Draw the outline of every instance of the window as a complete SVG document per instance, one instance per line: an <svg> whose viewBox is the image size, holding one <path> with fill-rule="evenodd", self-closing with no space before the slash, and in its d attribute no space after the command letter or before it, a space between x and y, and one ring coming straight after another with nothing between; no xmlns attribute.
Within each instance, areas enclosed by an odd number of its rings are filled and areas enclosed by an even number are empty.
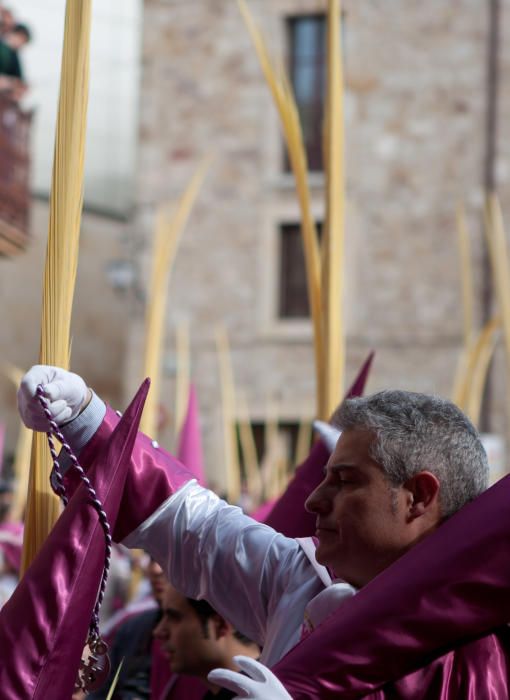
<svg viewBox="0 0 510 700"><path fill-rule="evenodd" d="M288 18L289 73L300 116L309 168L312 171L322 171L323 167L322 146L322 127L324 108L326 73L326 23L324 15L306 15ZM291 169L286 155L286 170Z"/></svg>
<svg viewBox="0 0 510 700"><path fill-rule="evenodd" d="M285 223L280 225L279 246L279 284L278 317L284 319L306 318L310 316L304 253L300 223ZM319 236L321 232L321 223L316 223Z"/></svg>

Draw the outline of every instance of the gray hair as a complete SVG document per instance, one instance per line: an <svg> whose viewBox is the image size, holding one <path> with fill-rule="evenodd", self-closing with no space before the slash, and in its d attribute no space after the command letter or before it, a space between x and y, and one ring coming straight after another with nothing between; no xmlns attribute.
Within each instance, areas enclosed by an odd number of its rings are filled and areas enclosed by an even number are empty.
<svg viewBox="0 0 510 700"><path fill-rule="evenodd" d="M487 456L476 429L459 408L449 401L436 396L397 390L387 390L365 397L345 400L335 413L331 422L342 430L353 429L363 429L371 431L375 436L370 449L370 456L380 464L392 485L399 486L421 471L431 471L440 481L440 503L443 516L448 517L487 488L489 471Z"/></svg>

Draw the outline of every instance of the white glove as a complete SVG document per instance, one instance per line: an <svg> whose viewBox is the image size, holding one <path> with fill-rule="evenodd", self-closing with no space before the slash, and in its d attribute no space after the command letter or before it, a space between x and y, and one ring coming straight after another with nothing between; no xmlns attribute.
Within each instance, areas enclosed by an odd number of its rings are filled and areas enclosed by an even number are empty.
<svg viewBox="0 0 510 700"><path fill-rule="evenodd" d="M44 431L48 430L48 422L36 394L37 385L43 385L44 395L48 401L48 408L54 421L59 425L69 422L79 414L81 409L89 395L89 391L83 379L77 374L55 367L44 365L34 365L23 377L18 392L18 410L25 425L33 430Z"/></svg>
<svg viewBox="0 0 510 700"><path fill-rule="evenodd" d="M236 693L236 697L251 700L293 700L276 676L265 666L252 658L244 656L236 656L232 659L247 675L227 669L217 668L208 674L208 680L212 683L226 688Z"/></svg>
<svg viewBox="0 0 510 700"><path fill-rule="evenodd" d="M313 420L313 427L319 434L324 443L330 452L331 453L333 452L336 446L338 440L341 434L341 431L330 424L323 421L317 420Z"/></svg>

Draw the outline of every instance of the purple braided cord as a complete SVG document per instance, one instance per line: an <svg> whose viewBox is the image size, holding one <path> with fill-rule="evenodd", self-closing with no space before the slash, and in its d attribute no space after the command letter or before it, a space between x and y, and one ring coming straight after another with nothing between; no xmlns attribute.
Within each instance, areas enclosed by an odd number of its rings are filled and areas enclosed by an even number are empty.
<svg viewBox="0 0 510 700"><path fill-rule="evenodd" d="M99 626L99 611L103 601L110 565L112 542L111 531L106 514L93 486L80 465L71 447L66 441L58 426L53 419L48 407L48 402L44 395L43 386L39 385L36 391L37 397L49 423L50 428L46 433L53 463L50 481L53 490L61 499L65 506L68 502L63 476L58 461L58 456L53 439L54 435L62 444L80 478L84 482L90 497L90 502L98 514L99 520L104 532L106 549L105 553L104 566L99 590L89 630L89 636L93 639L100 639Z"/></svg>

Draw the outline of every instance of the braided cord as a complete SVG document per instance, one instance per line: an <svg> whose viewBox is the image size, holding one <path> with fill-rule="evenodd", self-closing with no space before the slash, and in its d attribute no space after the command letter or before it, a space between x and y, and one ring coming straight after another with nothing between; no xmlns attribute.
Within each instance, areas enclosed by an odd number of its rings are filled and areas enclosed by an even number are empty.
<svg viewBox="0 0 510 700"><path fill-rule="evenodd" d="M104 533L106 545L104 563L100 586L89 629L89 640L95 642L101 640L99 629L99 611L103 600L110 567L112 543L111 531L105 511L101 502L98 498L96 492L84 470L80 465L71 447L66 441L57 424L53 419L48 407L48 402L44 395L43 386L39 385L36 391L38 399L49 423L49 429L46 433L53 464L50 479L51 486L54 491L61 499L65 507L68 502L63 475L58 460L58 454L55 447L54 436L62 443L62 447L68 455L72 463L72 467L77 471L81 480L85 485L90 497L90 503L96 511Z"/></svg>

